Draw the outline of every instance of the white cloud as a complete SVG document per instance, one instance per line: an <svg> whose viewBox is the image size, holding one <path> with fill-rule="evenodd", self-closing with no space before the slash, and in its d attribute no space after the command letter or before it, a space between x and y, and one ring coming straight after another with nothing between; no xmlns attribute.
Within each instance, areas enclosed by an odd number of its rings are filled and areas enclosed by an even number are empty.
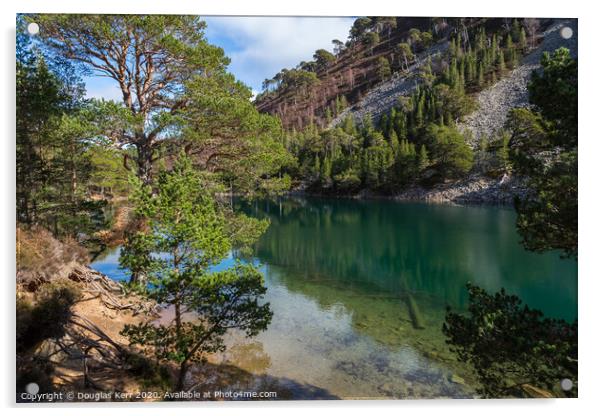
<svg viewBox="0 0 602 416"><path fill-rule="evenodd" d="M208 23L207 36L211 42L225 49L226 53L231 59L229 70L239 79L251 87L255 96L260 89L262 81L273 76L282 69L294 67L302 60L309 61L316 50L321 48L332 50L332 39L345 41L354 18L345 17L258 17L214 16L202 18ZM122 101L121 91L114 80L97 76L84 78L87 98L101 98Z"/></svg>
<svg viewBox="0 0 602 416"><path fill-rule="evenodd" d="M283 68L291 68L303 60L310 61L316 49L322 48L332 50L332 39L346 40L353 18L337 17L208 17L204 19L208 23L207 34L210 39L224 39L233 46L234 51L229 51L227 46L224 48L231 59L230 70L240 79L255 88L259 88L263 79L270 78Z"/></svg>

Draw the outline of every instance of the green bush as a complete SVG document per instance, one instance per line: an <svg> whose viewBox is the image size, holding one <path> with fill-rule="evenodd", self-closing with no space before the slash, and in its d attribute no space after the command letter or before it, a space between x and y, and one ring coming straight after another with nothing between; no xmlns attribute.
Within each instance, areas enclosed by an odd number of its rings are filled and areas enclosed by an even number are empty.
<svg viewBox="0 0 602 416"><path fill-rule="evenodd" d="M358 176L356 172L351 169L347 169L339 174L335 175L334 180L336 184L337 189L343 191L353 191L358 190L361 184L361 180Z"/></svg>

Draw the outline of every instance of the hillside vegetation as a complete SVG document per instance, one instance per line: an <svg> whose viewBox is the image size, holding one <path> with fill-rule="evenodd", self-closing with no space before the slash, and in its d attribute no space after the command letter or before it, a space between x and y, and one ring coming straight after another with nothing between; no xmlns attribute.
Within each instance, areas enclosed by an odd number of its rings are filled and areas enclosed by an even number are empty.
<svg viewBox="0 0 602 416"><path fill-rule="evenodd" d="M323 49L316 50L312 61L302 61L294 68L282 70L272 78L264 81L264 91L255 99L258 109L280 116L286 128L301 129L311 122L323 127L329 123L329 118L334 117L348 107L362 102L368 96L379 90L382 96L405 94L420 82L420 68L430 59L443 67L449 64L447 53L451 44L465 51L476 49L475 36L481 31L491 34L498 33L497 41L502 48L506 39L500 35L511 31L515 42L519 42L522 29L524 38L521 47L524 51L537 43L543 27L547 27L552 21L548 19L542 19L525 25L521 19L483 18L363 17L356 20L345 43L334 38L332 53ZM370 106L376 116L386 105ZM478 77L478 67L467 68L465 70L474 72L474 78Z"/></svg>
<svg viewBox="0 0 602 416"><path fill-rule="evenodd" d="M279 115L287 132L285 145L298 163L286 169L299 189L312 192L345 195L369 194L392 195L405 199L448 200L462 202L511 202L517 196L524 198L527 192L523 178L513 175L509 158L511 130L505 128L508 112L514 108L529 106L528 84L533 71L541 67L540 62L545 53L553 52L560 47L567 47L571 56L576 57L577 21L553 19L403 18L375 17L356 19L346 43L334 40L334 55L322 49L315 52L313 61L300 63L296 68L279 72L273 79L264 81L265 91L256 98L258 109ZM560 36L563 30L569 30L572 36Z"/></svg>

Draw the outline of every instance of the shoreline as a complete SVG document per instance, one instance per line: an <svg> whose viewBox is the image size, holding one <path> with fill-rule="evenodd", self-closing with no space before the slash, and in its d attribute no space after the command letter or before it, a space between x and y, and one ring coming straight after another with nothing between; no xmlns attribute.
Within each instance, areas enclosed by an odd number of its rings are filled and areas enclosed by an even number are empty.
<svg viewBox="0 0 602 416"><path fill-rule="evenodd" d="M419 185L413 185L399 192L387 195L366 189L361 190L354 194L339 194L335 192L317 192L301 188L294 189L287 192L285 196L308 197L321 197L341 199L368 200L384 200L402 202L417 202L439 204L468 205L490 205L512 207L516 198L522 199L527 195L528 190L520 178L510 177L505 180L498 180L477 175L473 175L458 181L436 185L432 188L426 188Z"/></svg>

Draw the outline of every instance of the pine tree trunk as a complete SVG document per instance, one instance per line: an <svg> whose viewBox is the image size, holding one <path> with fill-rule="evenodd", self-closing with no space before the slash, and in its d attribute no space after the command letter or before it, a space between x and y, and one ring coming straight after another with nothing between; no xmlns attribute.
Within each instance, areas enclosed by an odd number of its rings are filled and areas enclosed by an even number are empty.
<svg viewBox="0 0 602 416"><path fill-rule="evenodd" d="M186 361L185 361L181 363L179 371L178 379L176 387L176 391L179 392L184 390L185 380L188 368L187 363Z"/></svg>
<svg viewBox="0 0 602 416"><path fill-rule="evenodd" d="M143 183L149 185L152 181L152 168L153 148L151 143L148 143L148 140L140 140L136 147L138 155L137 156L137 172L139 179L143 181Z"/></svg>

